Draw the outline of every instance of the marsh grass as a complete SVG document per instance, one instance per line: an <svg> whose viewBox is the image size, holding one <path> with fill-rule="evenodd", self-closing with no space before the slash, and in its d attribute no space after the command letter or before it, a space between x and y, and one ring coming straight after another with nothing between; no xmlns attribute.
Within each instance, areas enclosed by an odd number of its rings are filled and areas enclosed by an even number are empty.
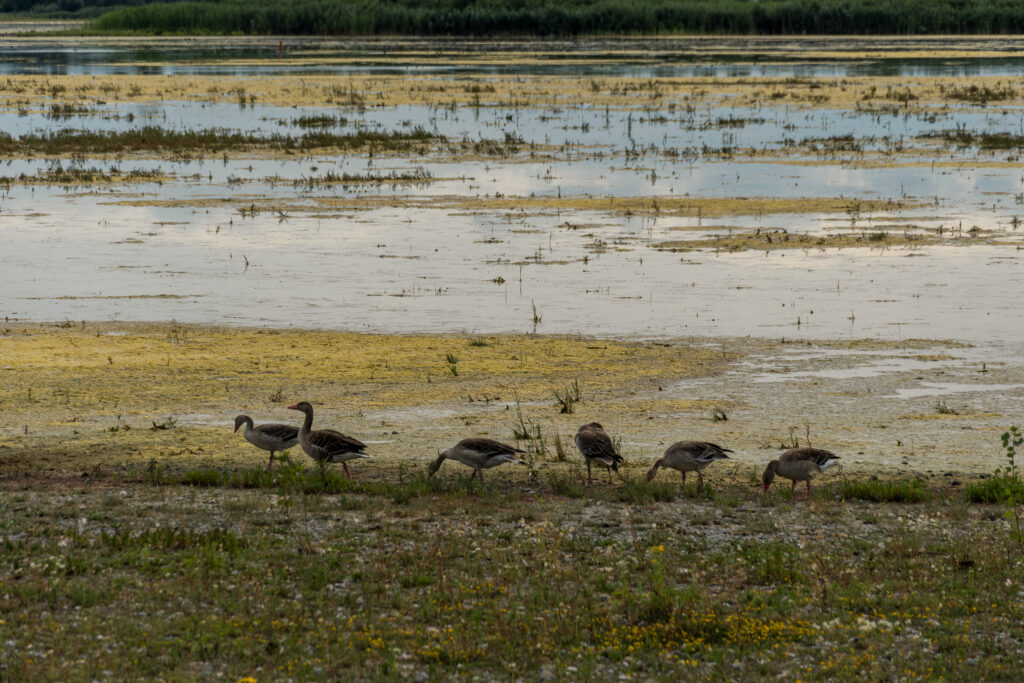
<svg viewBox="0 0 1024 683"><path fill-rule="evenodd" d="M560 470L549 474L545 479L552 493L559 496L563 496L569 498L583 498L586 494L586 490L580 473L578 469L570 471Z"/></svg>
<svg viewBox="0 0 1024 683"><path fill-rule="evenodd" d="M624 505L602 493L581 493L584 499L508 496L496 488L468 486L466 476L431 482L414 476L405 485L424 495L390 503L356 490L325 496L302 495L286 508L279 501L294 494L268 489L197 489L184 496L169 488L135 485L115 508L105 505L105 490L0 492L0 611L4 636L3 675L11 680L101 678L105 669L132 678L189 678L196 670L234 681L245 677L309 679L452 678L469 670L495 679L518 674L541 662L606 681L638 671L658 679L747 679L801 676L848 680L912 670L957 680L1005 678L1017 666L1015 649L995 646L1024 615L1017 593L1018 570L999 545L1001 529L961 508L931 501L908 517L904 507L878 503L870 531L847 525L842 506L802 528L804 502L777 505L772 513L789 531L782 533L756 524L765 510L724 507L718 500L650 502L658 488L631 481L615 488L632 492ZM692 517L707 513L714 523L695 527ZM579 486L579 477L565 470L567 486ZM53 652L46 658L34 654L40 646Z"/></svg>
<svg viewBox="0 0 1024 683"><path fill-rule="evenodd" d="M560 413L565 414L573 414L575 411L575 404L581 401L581 394L578 379L574 379L571 383L563 388L560 393L558 389L552 390L557 403L560 407Z"/></svg>
<svg viewBox="0 0 1024 683"><path fill-rule="evenodd" d="M831 484L824 489L825 495L838 497L843 500L855 500L877 502L910 503L918 503L930 500L931 496L923 481L919 479L901 479L897 480L866 480L862 481L846 480L836 484Z"/></svg>
<svg viewBox="0 0 1024 683"><path fill-rule="evenodd" d="M679 487L672 482L665 480L646 481L643 477L635 477L626 475L622 477L621 484L611 489L610 498L618 502L640 504L660 502L672 502L679 496Z"/></svg>
<svg viewBox="0 0 1024 683"><path fill-rule="evenodd" d="M955 145L962 148L971 147L977 147L982 150L1018 150L1024 147L1024 135L1006 132L988 132L976 133L965 128L926 133L921 137L939 139L948 144Z"/></svg>
<svg viewBox="0 0 1024 683"><path fill-rule="evenodd" d="M340 185L344 187L350 185L416 185L429 183L434 180L434 175L422 167L418 167L412 171L404 172L353 174L345 172L340 174L330 171L318 176L303 177L293 181L293 186L308 190L324 186Z"/></svg>
<svg viewBox="0 0 1024 683"><path fill-rule="evenodd" d="M149 152L210 153L259 149L288 150L334 149L350 150L371 147L382 150L407 150L412 145L434 140L436 136L422 128L392 132L360 130L349 134L338 134L317 130L298 136L278 134L252 134L220 129L173 130L154 126L120 131L89 131L66 129L43 133L25 134L17 138L0 131L0 155L29 155L108 154Z"/></svg>
<svg viewBox="0 0 1024 683"><path fill-rule="evenodd" d="M469 475L452 478L429 477L420 472L401 482L365 481L349 478L331 465L321 465L306 469L301 463L289 461L287 454L278 458L278 465L271 473L264 469L237 469L201 468L188 470L176 478L165 474L161 474L161 483L203 488L244 489L266 489L288 496L334 496L349 494L389 499L396 504L404 504L416 498L432 495L478 495L487 491L487 485L469 479ZM289 500L286 505L292 505L295 501Z"/></svg>
<svg viewBox="0 0 1024 683"><path fill-rule="evenodd" d="M66 167L59 163L55 163L33 175L22 173L17 176L0 176L0 186L7 186L17 184L26 185L49 184L67 186L122 183L127 184L153 182L161 182L168 177L159 169L152 170L138 169L123 171L115 165L105 170L95 167L85 167L70 165Z"/></svg>
<svg viewBox="0 0 1024 683"><path fill-rule="evenodd" d="M1007 501L1018 501L1024 504L1024 481L1016 477L1004 476L990 476L983 479L970 482L964 487L964 498L971 503L1003 503Z"/></svg>

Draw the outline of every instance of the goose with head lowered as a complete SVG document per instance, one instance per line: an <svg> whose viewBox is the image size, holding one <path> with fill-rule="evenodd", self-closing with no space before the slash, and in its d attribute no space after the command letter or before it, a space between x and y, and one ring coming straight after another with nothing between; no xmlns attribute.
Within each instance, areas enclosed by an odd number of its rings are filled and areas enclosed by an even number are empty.
<svg viewBox="0 0 1024 683"><path fill-rule="evenodd" d="M305 419L298 433L298 440L304 452L317 462L341 462L348 477L352 478L347 465L348 461L359 458L367 458L372 457L365 452L366 446L361 442L337 431L328 429L312 430L313 414L313 408L310 403L303 401L288 407L305 413Z"/></svg>
<svg viewBox="0 0 1024 683"><path fill-rule="evenodd" d="M838 463L839 458L832 452L825 450L805 447L788 450L777 459L770 462L763 474L762 483L766 494L775 476L778 475L791 480L791 492L795 493L795 486L798 481L805 481L807 486L807 496L810 496L811 486L810 482L813 477Z"/></svg>
<svg viewBox="0 0 1024 683"><path fill-rule="evenodd" d="M486 438L467 438L461 440L453 447L439 453L437 459L430 465L428 469L431 476L436 473L445 459L451 459L474 468L474 472L470 479L480 476L481 482L483 481L483 470L507 463L523 463L516 455L526 451Z"/></svg>
<svg viewBox="0 0 1024 683"><path fill-rule="evenodd" d="M592 461L605 466L608 471L608 478L610 484L612 480L611 473L614 469L617 473L619 463L625 461L617 451L611 439L600 424L596 422L591 422L580 427L575 437L575 444L585 459L588 475L588 483L592 485L591 467Z"/></svg>
<svg viewBox="0 0 1024 683"><path fill-rule="evenodd" d="M728 459L727 454L733 451L708 442L690 441L681 441L668 446L662 458L655 462L646 475L647 481L651 481L657 473L658 469L663 467L678 470L682 475L682 482L685 487L687 472L697 472L698 478L698 490L703 489L703 481L702 470L713 461L720 459Z"/></svg>

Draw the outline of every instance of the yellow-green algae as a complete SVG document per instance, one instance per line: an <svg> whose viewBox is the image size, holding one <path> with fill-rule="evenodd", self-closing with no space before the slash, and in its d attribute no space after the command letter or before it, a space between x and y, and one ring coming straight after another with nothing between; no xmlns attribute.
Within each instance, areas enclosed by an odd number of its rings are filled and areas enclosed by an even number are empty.
<svg viewBox="0 0 1024 683"><path fill-rule="evenodd" d="M576 415L558 416L553 393L578 379L590 414L598 412L624 427L654 416L709 411L710 401L652 397L663 383L717 372L733 354L689 344L632 343L527 335L493 336L482 339L437 335L376 335L308 330L272 330L182 326L177 324L10 325L0 340L0 416L0 466L11 471L50 467L62 472L95 465L138 466L153 458L181 466L194 465L197 457L221 464L242 459L252 464L260 453L230 432L234 414L248 412L258 421L298 421L299 414L284 409L291 403L309 399L318 409L317 425L342 428L367 441L385 441L371 447L377 457L430 453L438 445L483 431L509 440L514 414L504 407L519 398L527 418L541 410L567 439L581 421ZM454 375L448 353L456 358Z"/></svg>
<svg viewBox="0 0 1024 683"><path fill-rule="evenodd" d="M578 107L582 104L626 110L655 106L666 109L716 106L758 106L768 103L796 105L805 108L890 109L906 112L937 111L953 106L985 105L990 109L1019 106L1024 95L1018 82L1004 76L974 76L970 81L976 92L994 94L986 98L979 95L976 102L964 99L963 78L954 76L848 76L840 78L733 77L674 77L656 78L616 76L526 75L509 76L480 73L462 73L455 75L366 74L244 77L197 75L11 75L0 81L0 107L44 112L54 103L104 107L112 103L176 101L257 103L281 106L391 107L404 105L510 107Z"/></svg>

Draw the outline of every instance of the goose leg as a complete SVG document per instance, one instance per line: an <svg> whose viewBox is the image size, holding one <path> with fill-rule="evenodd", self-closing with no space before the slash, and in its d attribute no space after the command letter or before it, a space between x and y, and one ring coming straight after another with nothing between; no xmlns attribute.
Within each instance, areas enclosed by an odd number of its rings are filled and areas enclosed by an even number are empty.
<svg viewBox="0 0 1024 683"><path fill-rule="evenodd" d="M608 483L612 485L612 477L611 473L612 469L609 465L607 468L608 479Z"/></svg>
<svg viewBox="0 0 1024 683"><path fill-rule="evenodd" d="M274 458L274 452L275 451L271 450L268 465L268 472L271 472L272 470Z"/></svg>
<svg viewBox="0 0 1024 683"><path fill-rule="evenodd" d="M698 491L704 490L703 489L704 485L702 473L698 470Z"/></svg>
<svg viewBox="0 0 1024 683"><path fill-rule="evenodd" d="M592 485L591 464L589 459L586 460L586 461L588 476L588 485Z"/></svg>
<svg viewBox="0 0 1024 683"><path fill-rule="evenodd" d="M348 478L350 479L352 478L350 473L347 467L347 463L343 462L343 467Z"/></svg>
<svg viewBox="0 0 1024 683"><path fill-rule="evenodd" d="M476 477L478 472L475 468L471 476L470 481L474 480Z"/></svg>
<svg viewBox="0 0 1024 683"><path fill-rule="evenodd" d="M484 482L484 478L483 474L482 469L478 469L477 472L479 473L479 477L482 485Z"/></svg>
<svg viewBox="0 0 1024 683"><path fill-rule="evenodd" d="M807 499L809 499L811 494L811 481L808 479L806 483L807 489Z"/></svg>
<svg viewBox="0 0 1024 683"><path fill-rule="evenodd" d="M791 483L791 493L795 498L795 481L794 479Z"/></svg>

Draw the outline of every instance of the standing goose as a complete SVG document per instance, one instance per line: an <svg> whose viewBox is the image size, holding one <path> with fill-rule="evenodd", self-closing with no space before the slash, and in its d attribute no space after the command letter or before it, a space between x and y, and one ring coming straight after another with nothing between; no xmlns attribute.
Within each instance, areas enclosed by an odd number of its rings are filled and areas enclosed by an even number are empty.
<svg viewBox="0 0 1024 683"><path fill-rule="evenodd" d="M595 461L607 467L610 484L612 480L611 475L612 470L618 472L618 464L625 460L617 452L611 439L599 423L593 422L580 427L575 437L575 443L585 459L588 473L588 483L592 484L591 467L591 462Z"/></svg>
<svg viewBox="0 0 1024 683"><path fill-rule="evenodd" d="M313 418L313 409L310 403L303 401L288 407L291 409L301 411L306 415L302 426L298 432L298 438L304 452L317 462L338 462L342 463L347 476L352 478L347 466L347 461L359 458L367 458L372 457L365 453L365 444L351 437L331 429L311 430Z"/></svg>
<svg viewBox="0 0 1024 683"><path fill-rule="evenodd" d="M683 485L685 486L687 472L697 472L698 478L698 491L703 488L702 470L713 461L720 459L728 459L727 453L733 453L730 449L723 448L713 443L693 441L680 441L669 446L664 453L663 457L654 463L646 475L647 481L651 481L661 467L671 468L681 472Z"/></svg>
<svg viewBox="0 0 1024 683"><path fill-rule="evenodd" d="M824 450L812 448L799 448L786 451L779 459L770 461L762 477L764 492L767 492L776 474L791 480L791 491L795 494L795 486L797 481L805 481L807 485L807 496L810 496L811 486L810 482L813 476L824 471L838 462L839 458L831 452Z"/></svg>
<svg viewBox="0 0 1024 683"><path fill-rule="evenodd" d="M460 441L453 447L439 453L437 459L430 465L428 469L431 476L436 473L445 459L451 459L474 468L474 472L470 479L475 478L478 474L483 483L483 470L509 462L523 464L515 455L526 451L486 438L467 438Z"/></svg>
<svg viewBox="0 0 1024 683"><path fill-rule="evenodd" d="M255 427L252 418L247 415L238 415L235 420L235 434L244 423L245 427L243 434L246 440L257 447L270 452L270 456L268 464L268 471L272 471L275 452L279 452L292 447L298 442L298 428L289 425L279 424L263 424Z"/></svg>

